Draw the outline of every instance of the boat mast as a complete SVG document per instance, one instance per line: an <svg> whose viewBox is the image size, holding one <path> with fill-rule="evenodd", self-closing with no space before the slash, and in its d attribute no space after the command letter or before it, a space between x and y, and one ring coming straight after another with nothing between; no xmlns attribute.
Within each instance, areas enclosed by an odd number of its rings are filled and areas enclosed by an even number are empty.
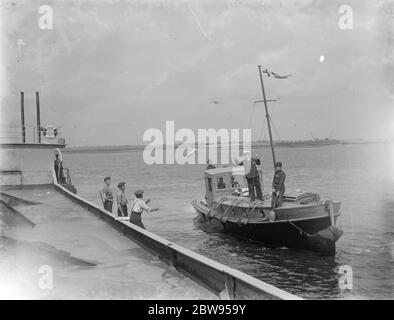
<svg viewBox="0 0 394 320"><path fill-rule="evenodd" d="M274 146L271 129L270 118L268 110L267 101L264 86L263 82L263 78L261 70L261 65L258 66L259 72L261 85L263 96L263 100L265 107L266 118L268 126L270 142L274 167L275 167L276 159L275 153Z"/></svg>

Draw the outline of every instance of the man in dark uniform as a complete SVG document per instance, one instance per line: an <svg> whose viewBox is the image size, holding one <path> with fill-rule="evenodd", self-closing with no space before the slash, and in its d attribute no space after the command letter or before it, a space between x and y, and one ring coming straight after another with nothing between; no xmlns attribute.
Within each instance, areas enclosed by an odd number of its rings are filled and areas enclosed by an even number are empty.
<svg viewBox="0 0 394 320"><path fill-rule="evenodd" d="M242 162L238 163L239 165L243 165L245 170L245 176L247 180L248 186L250 200L254 202L256 197L255 192L256 188L257 199L263 200L259 173L256 166L261 164L260 160L256 154L255 158L250 156L250 152L247 151L243 153L243 158Z"/></svg>
<svg viewBox="0 0 394 320"><path fill-rule="evenodd" d="M56 176L57 181L59 182L59 173L60 169L61 161L59 157L59 154L56 153L54 163L54 168Z"/></svg>
<svg viewBox="0 0 394 320"><path fill-rule="evenodd" d="M66 177L64 175L63 166L63 162L64 161L60 160L59 171L59 183L62 184L66 184Z"/></svg>
<svg viewBox="0 0 394 320"><path fill-rule="evenodd" d="M274 209L277 207L281 207L282 205L283 198L285 191L285 187L284 182L285 184L286 175L284 171L282 169L282 163L280 162L276 162L275 165L275 172L272 185L273 190L272 199L272 209Z"/></svg>

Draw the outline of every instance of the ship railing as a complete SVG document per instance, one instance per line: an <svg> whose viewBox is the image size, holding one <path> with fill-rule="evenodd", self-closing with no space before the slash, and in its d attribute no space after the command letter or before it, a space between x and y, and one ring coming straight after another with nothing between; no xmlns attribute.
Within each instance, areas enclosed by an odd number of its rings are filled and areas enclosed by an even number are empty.
<svg viewBox="0 0 394 320"><path fill-rule="evenodd" d="M36 126L26 126L22 128L20 126L6 125L2 125L0 128L0 143L28 143L59 144L65 144L65 140L62 136L61 132L60 127L56 128L53 126L41 126L40 128ZM54 134L54 129L56 129L55 132L57 134Z"/></svg>

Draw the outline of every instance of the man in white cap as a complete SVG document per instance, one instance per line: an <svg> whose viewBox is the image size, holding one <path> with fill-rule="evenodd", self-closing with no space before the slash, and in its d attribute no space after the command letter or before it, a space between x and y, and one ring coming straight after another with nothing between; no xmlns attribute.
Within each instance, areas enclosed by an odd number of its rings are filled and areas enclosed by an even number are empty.
<svg viewBox="0 0 394 320"><path fill-rule="evenodd" d="M255 201L256 196L255 193L256 188L257 199L263 200L259 173L256 165L260 165L261 163L258 155L251 157L251 153L248 151L243 151L242 161L238 162L238 165L244 165L245 176L247 180L249 192L249 196L251 201Z"/></svg>

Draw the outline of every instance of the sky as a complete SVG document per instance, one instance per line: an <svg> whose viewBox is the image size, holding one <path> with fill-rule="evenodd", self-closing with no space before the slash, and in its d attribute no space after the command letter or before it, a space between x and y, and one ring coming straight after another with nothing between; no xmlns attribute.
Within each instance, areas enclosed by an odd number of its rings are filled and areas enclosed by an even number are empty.
<svg viewBox="0 0 394 320"><path fill-rule="evenodd" d="M286 80L264 77L267 99L279 99L270 104L275 139L292 140L329 137L340 139L394 139L394 1L328 1L324 0L274 1L238 1L234 0L198 1L141 1L72 1L1 0L1 50L0 54L1 100L1 134L20 131L20 92L25 91L26 124L30 135L35 124L35 92L40 91L41 123L59 126L69 146L120 145L141 144L144 132L151 128L158 128L165 134L165 120L175 121L175 129L189 128L196 132L200 128L252 129L252 140L268 139L263 104L253 104L262 98L257 65L282 75L293 74ZM49 5L53 10L53 29L41 29L38 22L42 14L38 12L41 5ZM342 30L339 24L342 15L338 9L345 4L352 8L353 28Z"/></svg>

